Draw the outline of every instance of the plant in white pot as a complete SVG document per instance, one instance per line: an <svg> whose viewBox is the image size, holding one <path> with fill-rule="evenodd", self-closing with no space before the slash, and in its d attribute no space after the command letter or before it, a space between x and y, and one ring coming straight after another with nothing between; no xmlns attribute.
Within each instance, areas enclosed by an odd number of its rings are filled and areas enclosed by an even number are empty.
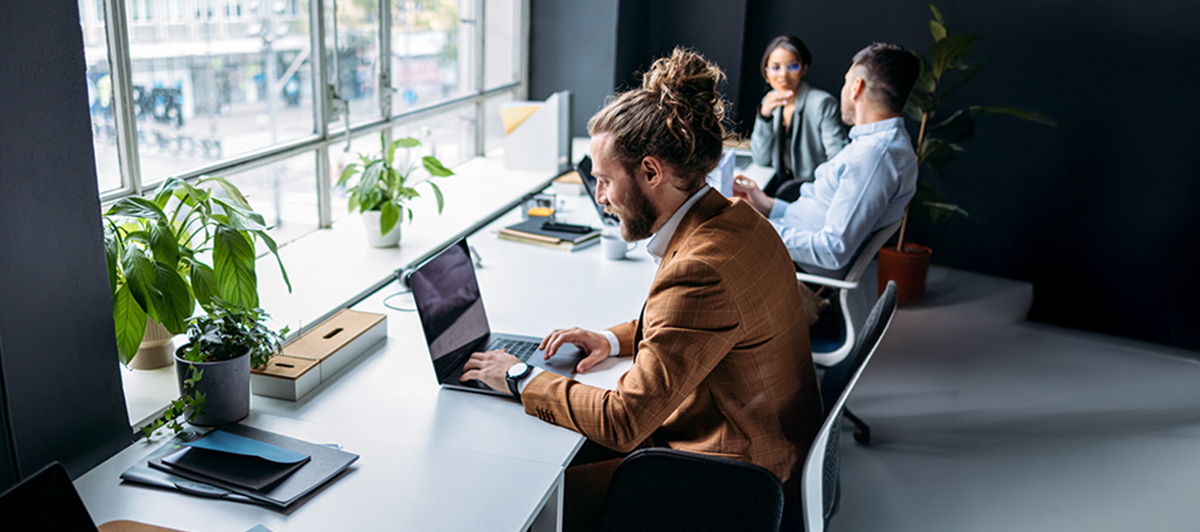
<svg viewBox="0 0 1200 532"><path fill-rule="evenodd" d="M349 193L349 212L361 211L369 245L376 247L390 247L399 244L401 220L406 216L412 221L412 211L406 203L420 196L419 192L408 184L417 166L415 161L410 161L403 172L394 163L397 148L411 149L420 146L420 141L410 137L399 139L389 145L381 132L381 152L376 159L359 153L360 162L346 166L336 184ZM425 156L420 159L422 167L431 175L430 180L422 181L432 188L437 201L438 213L442 212L444 199L441 191L432 179L454 175L435 156ZM357 174L358 180L350 186L351 178Z"/></svg>
<svg viewBox="0 0 1200 532"><path fill-rule="evenodd" d="M260 308L242 308L217 300L213 301L208 314L189 319L187 330L188 343L176 349L176 372L179 384L180 395L163 414L141 430L147 438L164 425L179 433L182 428L181 420L197 425L210 426L240 420L248 414L250 395L250 368L268 363L269 358L280 351L288 328L275 332L265 325L268 315Z"/></svg>
<svg viewBox="0 0 1200 532"><path fill-rule="evenodd" d="M261 241L279 259L276 245L262 216L255 212L237 187L221 177L203 177L192 183L174 178L168 179L151 198L136 196L121 198L104 214L106 258L113 302L113 317L120 361L132 368L147 369L171 365L173 346L170 339L185 331L185 321L194 314L196 302L208 312L216 298L247 308L258 307L255 240ZM291 290L286 270L280 261L284 281ZM139 349L145 339L151 339L150 349Z"/></svg>
<svg viewBox="0 0 1200 532"><path fill-rule="evenodd" d="M965 62L973 43L983 37L975 34L948 34L942 14L933 4L928 4L934 17L928 24L935 42L928 48L928 58L920 54L921 73L905 105L905 114L921 123L916 142L918 168L940 171L965 150L960 145L974 134L979 115L998 114L1053 126L1055 122L1040 114L1015 108L974 105L957 109L947 109L947 98L975 77L983 67L978 65L970 65ZM911 207L915 206L932 221L942 221L957 213L966 216L967 211L941 197L928 178L930 174L923 172L915 195L906 209L897 244L893 247L886 246L880 250L878 279L880 294L889 279L897 282L900 305L916 303L922 297L932 251L926 247L906 242L908 217Z"/></svg>

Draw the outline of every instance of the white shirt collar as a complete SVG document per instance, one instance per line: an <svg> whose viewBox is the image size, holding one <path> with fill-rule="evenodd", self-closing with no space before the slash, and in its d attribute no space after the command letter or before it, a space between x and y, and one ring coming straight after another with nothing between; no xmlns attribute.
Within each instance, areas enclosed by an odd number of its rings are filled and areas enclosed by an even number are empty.
<svg viewBox="0 0 1200 532"><path fill-rule="evenodd" d="M678 226L682 219L690 209L710 188L707 184L681 205L677 210L651 239L647 245L647 251L651 254L654 259L656 264L660 262Z"/></svg>

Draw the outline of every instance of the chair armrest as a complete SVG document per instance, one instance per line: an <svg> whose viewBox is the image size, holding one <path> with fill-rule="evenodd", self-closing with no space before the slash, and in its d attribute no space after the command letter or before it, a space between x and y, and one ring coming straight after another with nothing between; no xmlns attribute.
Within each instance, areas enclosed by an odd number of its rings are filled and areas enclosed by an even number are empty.
<svg viewBox="0 0 1200 532"><path fill-rule="evenodd" d="M859 284L857 281L851 282L820 276L799 272L795 274L798 281L843 289L852 290L857 288Z"/></svg>

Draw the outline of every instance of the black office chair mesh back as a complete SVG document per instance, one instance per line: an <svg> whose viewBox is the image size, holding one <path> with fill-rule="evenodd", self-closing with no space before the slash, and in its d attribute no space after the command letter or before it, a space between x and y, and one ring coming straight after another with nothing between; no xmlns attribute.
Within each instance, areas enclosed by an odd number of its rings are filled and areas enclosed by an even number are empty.
<svg viewBox="0 0 1200 532"><path fill-rule="evenodd" d="M783 487L773 473L759 466L746 462L664 448L651 448L637 451L625 458L616 470L610 484L599 530L605 532L679 530L698 531L777 531L783 511Z"/></svg>
<svg viewBox="0 0 1200 532"><path fill-rule="evenodd" d="M837 364L825 368L821 380L821 391L823 403L827 411L832 409L853 375L862 364L866 356L878 343L895 308L896 291L894 281L889 281L888 287L880 296L867 318L850 354ZM885 313L888 319L882 319Z"/></svg>

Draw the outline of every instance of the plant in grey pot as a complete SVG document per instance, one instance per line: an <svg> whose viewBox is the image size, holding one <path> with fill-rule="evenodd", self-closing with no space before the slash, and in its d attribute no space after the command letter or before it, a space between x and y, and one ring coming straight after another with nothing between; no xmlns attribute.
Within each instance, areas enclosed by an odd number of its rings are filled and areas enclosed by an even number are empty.
<svg viewBox="0 0 1200 532"><path fill-rule="evenodd" d="M372 158L360 153L360 162L346 166L336 184L349 193L349 212L361 211L368 241L373 247L389 247L397 245L400 239L400 224L406 213L410 223L413 215L407 203L421 194L408 183L412 178L417 163L412 160L402 172L395 165L395 153L398 148L412 149L420 146L420 141L410 137L399 139L389 145L381 131L380 137L382 149L378 157ZM448 169L435 157L430 155L420 158L423 167L433 178L450 176L454 173ZM439 215L443 210L444 199L440 188L431 179L421 182L428 184L435 194ZM356 175L360 176L355 184L350 185L351 178Z"/></svg>
<svg viewBox="0 0 1200 532"><path fill-rule="evenodd" d="M255 241L260 241L279 259L276 243L269 235L263 216L253 211L248 201L237 187L221 177L200 177L194 183L175 178L168 179L150 198L135 196L119 199L105 213L105 250L113 302L113 316L120 360L129 367L146 369L170 365L172 337L185 331L185 321L194 314L196 302L208 312L216 298L244 308L258 307ZM165 354L161 363L140 363L139 347L149 336ZM291 290L286 270L279 262L284 281Z"/></svg>
<svg viewBox="0 0 1200 532"><path fill-rule="evenodd" d="M928 24L934 41L928 48L928 57L919 54L921 71L904 107L905 114L921 124L915 147L919 168L940 172L964 151L962 144L975 133L978 117L991 114L1005 115L1024 120L1054 126L1054 121L1040 114L1015 108L975 105L955 109L950 107L948 98L980 73L983 66L966 63L973 44L983 36L972 34L949 34L943 16L934 4L928 4L934 17ZM906 242L909 210L915 206L933 221L942 221L957 213L966 216L967 210L941 197L929 179L929 172L922 172L916 193L906 209L897 244L894 248L886 246L880 250L878 279L880 294L889 279L898 284L898 298L901 305L916 303L923 296L926 276L932 251L926 247Z"/></svg>
<svg viewBox="0 0 1200 532"><path fill-rule="evenodd" d="M217 425L242 419L249 413L251 367L266 364L270 357L279 352L288 328L275 333L263 323L269 316L260 308L247 309L227 304L215 299L207 315L195 317L188 320L187 335L189 342L176 351L176 371L179 383L180 397L174 401L164 414L141 430L147 437L165 425L177 432L182 429L180 419L196 425Z"/></svg>

